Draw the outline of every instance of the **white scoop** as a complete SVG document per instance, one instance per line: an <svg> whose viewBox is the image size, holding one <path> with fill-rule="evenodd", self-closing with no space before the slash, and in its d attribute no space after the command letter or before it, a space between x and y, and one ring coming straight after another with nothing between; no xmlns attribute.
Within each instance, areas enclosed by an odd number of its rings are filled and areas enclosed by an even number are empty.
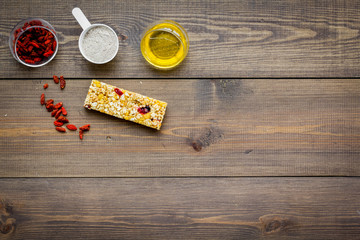
<svg viewBox="0 0 360 240"><path fill-rule="evenodd" d="M117 55L119 47L119 42L118 37L114 30L110 27L104 24L91 24L83 13L80 8L75 8L71 11L73 15L83 30L79 38L79 42L78 43L80 51L84 58L90 62L97 64L102 64L106 63L110 61ZM96 49L96 53L101 54L101 53L105 54L100 60L94 59L96 58L90 55L89 56L90 52L85 51L87 50L83 48L84 39L89 31L90 30L98 27L105 29L109 33L114 35L114 37L111 37L111 40L115 46L111 46L110 45L111 49L106 49L110 46L104 46L103 41L94 42L94 49L92 49L92 54ZM104 36L99 35L99 39ZM110 38L104 38L108 41ZM111 50L111 52L105 51L106 50Z"/></svg>

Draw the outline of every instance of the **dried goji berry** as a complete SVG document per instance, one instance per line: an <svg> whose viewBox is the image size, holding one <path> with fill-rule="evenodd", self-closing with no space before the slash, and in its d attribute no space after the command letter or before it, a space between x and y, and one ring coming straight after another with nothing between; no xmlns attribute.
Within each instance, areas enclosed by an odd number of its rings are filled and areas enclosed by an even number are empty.
<svg viewBox="0 0 360 240"><path fill-rule="evenodd" d="M61 109L62 111L62 113L65 117L67 114L67 112L65 108L63 107Z"/></svg>
<svg viewBox="0 0 360 240"><path fill-rule="evenodd" d="M52 55L54 52L51 50L46 51L43 55L44 57L48 57Z"/></svg>
<svg viewBox="0 0 360 240"><path fill-rule="evenodd" d="M40 47L35 41L31 41L30 43L29 41L29 44L37 48L41 48Z"/></svg>
<svg viewBox="0 0 360 240"><path fill-rule="evenodd" d="M63 76L60 76L60 85L61 89L64 89L66 85L66 82Z"/></svg>
<svg viewBox="0 0 360 240"><path fill-rule="evenodd" d="M81 129L79 132L79 137L82 141L83 137L83 131Z"/></svg>
<svg viewBox="0 0 360 240"><path fill-rule="evenodd" d="M79 128L80 130L84 131L88 131L90 128L90 124L86 124L88 125L85 125Z"/></svg>
<svg viewBox="0 0 360 240"><path fill-rule="evenodd" d="M62 127L56 127L55 129L60 132L66 132L66 129Z"/></svg>
<svg viewBox="0 0 360 240"><path fill-rule="evenodd" d="M59 109L55 110L57 111L55 115L55 117L57 120L60 116L62 112L60 108L60 111Z"/></svg>
<svg viewBox="0 0 360 240"><path fill-rule="evenodd" d="M58 127L64 126L62 125L65 123L61 122L60 122L56 120L55 122L54 120L54 125Z"/></svg>
<svg viewBox="0 0 360 240"><path fill-rule="evenodd" d="M47 83L42 86L44 87L42 88L47 89L49 85Z"/></svg>
<svg viewBox="0 0 360 240"><path fill-rule="evenodd" d="M34 60L26 59L25 58L25 62L29 64L35 64L35 61Z"/></svg>
<svg viewBox="0 0 360 240"><path fill-rule="evenodd" d="M56 114L58 110L54 109L56 110L53 110L51 113L51 115L53 118Z"/></svg>
<svg viewBox="0 0 360 240"><path fill-rule="evenodd" d="M53 104L54 102L54 100L52 99L50 99L46 101L46 105Z"/></svg>
<svg viewBox="0 0 360 240"><path fill-rule="evenodd" d="M63 116L59 116L58 120L56 120L64 123L68 123L70 121L68 119Z"/></svg>
<svg viewBox="0 0 360 240"><path fill-rule="evenodd" d="M53 75L53 79L56 84L60 83L59 82L59 78L57 76Z"/></svg>
<svg viewBox="0 0 360 240"><path fill-rule="evenodd" d="M55 51L57 43L55 39L52 44L54 44L52 46L52 50Z"/></svg>
<svg viewBox="0 0 360 240"><path fill-rule="evenodd" d="M60 103L55 104L54 108L59 109L62 107L63 103L62 102L58 102Z"/></svg>
<svg viewBox="0 0 360 240"><path fill-rule="evenodd" d="M44 105L45 103L45 95L44 92L41 96L40 101L41 105Z"/></svg>
<svg viewBox="0 0 360 240"><path fill-rule="evenodd" d="M43 26L43 24L39 21L33 21L33 25L29 25L29 23L25 23L22 27L16 30L14 34L14 38L16 42L16 52L19 58L25 62L29 64L35 64L40 62L54 54L54 50L52 50L53 46L54 36L52 32L46 29L41 28L36 26ZM34 28L28 28L31 26L35 26ZM21 33L22 34L19 38L18 35Z"/></svg>
<svg viewBox="0 0 360 240"><path fill-rule="evenodd" d="M47 112L52 112L54 109L54 105L53 104L49 104L45 106L47 107L45 108L49 111Z"/></svg>
<svg viewBox="0 0 360 240"><path fill-rule="evenodd" d="M65 126L70 130L75 131L77 130L77 127L76 126L72 124L69 124Z"/></svg>

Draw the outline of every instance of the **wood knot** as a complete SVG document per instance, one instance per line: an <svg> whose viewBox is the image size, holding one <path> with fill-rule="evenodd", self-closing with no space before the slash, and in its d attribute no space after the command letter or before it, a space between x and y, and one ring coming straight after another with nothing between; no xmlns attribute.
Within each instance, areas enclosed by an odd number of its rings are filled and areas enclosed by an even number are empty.
<svg viewBox="0 0 360 240"><path fill-rule="evenodd" d="M274 220L265 225L265 231L268 232L272 232L278 230L285 225L283 221Z"/></svg>
<svg viewBox="0 0 360 240"><path fill-rule="evenodd" d="M13 217L13 206L9 201L2 199L0 201L0 233L3 234L8 234L14 231L15 227L16 220Z"/></svg>
<svg viewBox="0 0 360 240"><path fill-rule="evenodd" d="M194 136L190 136L188 140L190 144L195 151L200 152L202 149L220 141L224 138L224 135L221 129L211 126L211 127L204 129L199 133L191 134Z"/></svg>
<svg viewBox="0 0 360 240"><path fill-rule="evenodd" d="M202 149L202 143L199 141L193 141L191 144L193 148L195 151L200 152Z"/></svg>
<svg viewBox="0 0 360 240"><path fill-rule="evenodd" d="M281 216L267 215L259 218L259 220L261 224L262 232L265 234L270 234L283 232L295 225L295 220L291 218L286 216Z"/></svg>
<svg viewBox="0 0 360 240"><path fill-rule="evenodd" d="M0 222L0 232L3 234L7 234L13 231L14 225L12 224L1 224Z"/></svg>
<svg viewBox="0 0 360 240"><path fill-rule="evenodd" d="M128 39L129 38L125 35L121 33L120 33L118 38L119 38L120 41L124 41Z"/></svg>

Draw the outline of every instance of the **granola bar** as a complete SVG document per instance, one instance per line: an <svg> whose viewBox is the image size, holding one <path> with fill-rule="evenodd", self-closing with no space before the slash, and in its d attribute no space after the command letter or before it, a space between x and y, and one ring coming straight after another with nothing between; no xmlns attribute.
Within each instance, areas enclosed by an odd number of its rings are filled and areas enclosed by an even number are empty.
<svg viewBox="0 0 360 240"><path fill-rule="evenodd" d="M87 96L84 103L85 108L99 111L106 114L137 123L142 125L160 130L167 106L166 102L161 101L151 98L120 88L95 80L92 80Z"/></svg>

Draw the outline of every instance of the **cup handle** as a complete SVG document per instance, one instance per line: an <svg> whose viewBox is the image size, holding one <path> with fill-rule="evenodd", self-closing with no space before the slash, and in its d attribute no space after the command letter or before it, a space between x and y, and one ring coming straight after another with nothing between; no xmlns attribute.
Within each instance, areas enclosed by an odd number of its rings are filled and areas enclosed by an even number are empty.
<svg viewBox="0 0 360 240"><path fill-rule="evenodd" d="M73 15L79 24L82 28L84 30L91 26L91 24L88 20L84 14L81 10L81 9L77 7L73 9L72 12Z"/></svg>

